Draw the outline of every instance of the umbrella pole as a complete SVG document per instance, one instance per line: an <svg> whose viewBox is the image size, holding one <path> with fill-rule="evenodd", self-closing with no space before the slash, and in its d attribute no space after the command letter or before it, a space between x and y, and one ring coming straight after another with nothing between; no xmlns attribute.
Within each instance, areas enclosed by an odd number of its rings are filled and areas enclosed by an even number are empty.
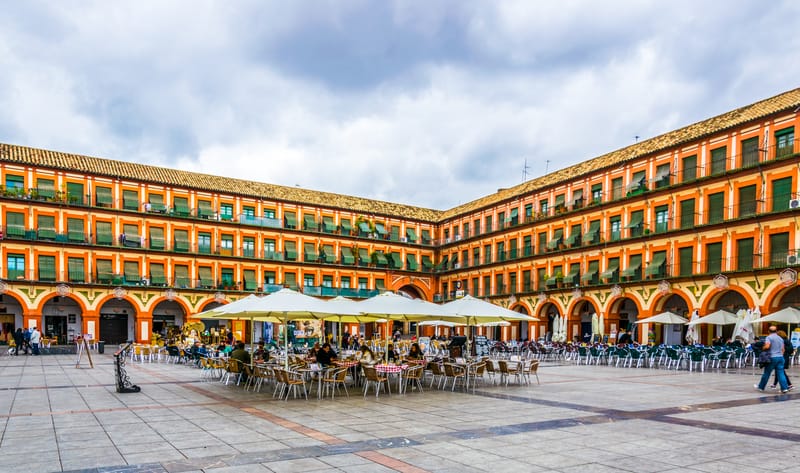
<svg viewBox="0 0 800 473"><path fill-rule="evenodd" d="M284 335L285 359L285 370L289 370L289 365L288 360L289 360L288 337L288 329L287 318L285 314L283 319L284 329Z"/></svg>

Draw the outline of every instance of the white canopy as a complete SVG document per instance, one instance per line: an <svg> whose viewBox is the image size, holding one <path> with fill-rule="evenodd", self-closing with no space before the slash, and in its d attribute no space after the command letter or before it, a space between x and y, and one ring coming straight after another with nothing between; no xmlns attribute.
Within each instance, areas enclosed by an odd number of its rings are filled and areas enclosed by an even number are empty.
<svg viewBox="0 0 800 473"><path fill-rule="evenodd" d="M462 326L466 324L458 322L447 321L441 320L426 320L418 323L419 326L442 326L451 328L457 326Z"/></svg>
<svg viewBox="0 0 800 473"><path fill-rule="evenodd" d="M736 324L738 320L736 314L723 310L717 310L698 319L688 323L690 325L704 324L723 325Z"/></svg>
<svg viewBox="0 0 800 473"><path fill-rule="evenodd" d="M800 310L793 307L787 307L755 320L755 322L777 322L795 324L800 324Z"/></svg>
<svg viewBox="0 0 800 473"><path fill-rule="evenodd" d="M357 303L358 308L362 314L385 318L392 320L403 320L414 321L432 319L448 319L458 322L460 321L458 317L443 310L441 306L419 299L414 299L398 294L390 292L386 292Z"/></svg>
<svg viewBox="0 0 800 473"><path fill-rule="evenodd" d="M538 321L539 319L528 315L513 311L492 303L467 295L463 297L441 305L441 308L449 314L461 316L468 325L476 325L489 322L512 321Z"/></svg>
<svg viewBox="0 0 800 473"><path fill-rule="evenodd" d="M700 338L700 334L698 333L698 329L695 324L691 324L700 319L698 310L693 310L692 314L688 329L685 337L686 341L690 344L694 344L699 342Z"/></svg>
<svg viewBox="0 0 800 473"><path fill-rule="evenodd" d="M673 324L685 324L689 321L686 318L668 311L663 313L643 319L638 320L634 323L650 323Z"/></svg>

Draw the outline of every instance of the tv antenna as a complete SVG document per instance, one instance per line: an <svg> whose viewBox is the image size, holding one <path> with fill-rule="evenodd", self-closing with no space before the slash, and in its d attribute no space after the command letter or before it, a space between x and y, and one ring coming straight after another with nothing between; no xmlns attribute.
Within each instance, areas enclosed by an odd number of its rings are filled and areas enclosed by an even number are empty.
<svg viewBox="0 0 800 473"><path fill-rule="evenodd" d="M545 175L547 175L549 168L549 164L550 160L549 159L547 160L546 161Z"/></svg>
<svg viewBox="0 0 800 473"><path fill-rule="evenodd" d="M522 182L523 182L527 181L528 177L529 172L528 174L529 167L527 164L527 158L525 158L522 174Z"/></svg>

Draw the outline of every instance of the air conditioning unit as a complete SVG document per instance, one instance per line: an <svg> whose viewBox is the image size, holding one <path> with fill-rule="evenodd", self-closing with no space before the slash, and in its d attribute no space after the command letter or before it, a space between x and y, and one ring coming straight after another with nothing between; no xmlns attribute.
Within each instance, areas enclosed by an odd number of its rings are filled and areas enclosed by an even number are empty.
<svg viewBox="0 0 800 473"><path fill-rule="evenodd" d="M800 264L800 257L796 254L788 254L787 257L786 261L787 265L796 265Z"/></svg>
<svg viewBox="0 0 800 473"><path fill-rule="evenodd" d="M400 240L402 242L407 243L408 241L407 237L401 237Z"/></svg>
<svg viewBox="0 0 800 473"><path fill-rule="evenodd" d="M461 264L459 263L454 263L453 265L453 269L459 269L461 268Z"/></svg>
<svg viewBox="0 0 800 473"><path fill-rule="evenodd" d="M792 209L800 209L800 199L791 199L789 202L789 208Z"/></svg>

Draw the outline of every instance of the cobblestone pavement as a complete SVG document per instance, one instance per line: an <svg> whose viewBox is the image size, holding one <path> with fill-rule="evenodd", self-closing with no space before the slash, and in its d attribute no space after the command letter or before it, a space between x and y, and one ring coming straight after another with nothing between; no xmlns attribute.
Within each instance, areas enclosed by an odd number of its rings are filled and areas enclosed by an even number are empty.
<svg viewBox="0 0 800 473"><path fill-rule="evenodd" d="M700 372L545 363L539 368L540 385L479 386L474 393L431 390L365 397L353 389L349 398L274 401L270 387L260 393L246 392L240 387L202 379L200 370L189 366L159 363L127 364L132 382L143 388L140 393L117 394L115 390L112 355L94 355L94 369L84 360L77 369L74 355L0 357L0 471L181 472L300 472L516 472L712 472L733 470L739 473L784 470L797 465L800 452L800 394L761 393L752 389L758 375L752 368ZM800 369L792 368L789 376L798 377Z"/></svg>

